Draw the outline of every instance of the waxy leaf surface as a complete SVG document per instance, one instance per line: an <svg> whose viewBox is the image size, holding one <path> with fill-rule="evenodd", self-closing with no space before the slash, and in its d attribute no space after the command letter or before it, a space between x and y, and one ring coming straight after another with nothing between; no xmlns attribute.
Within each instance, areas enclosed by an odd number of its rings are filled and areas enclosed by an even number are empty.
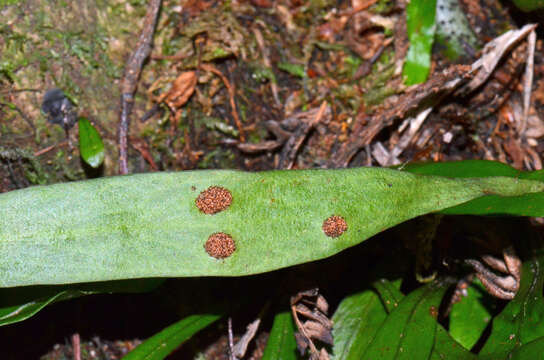
<svg viewBox="0 0 544 360"><path fill-rule="evenodd" d="M459 179L417 175L390 169L370 168L353 168L340 170L273 171L253 173L223 170L140 174L36 187L0 194L0 287L45 284L58 284L152 277L234 276L260 273L331 256L401 222L425 214L442 210L471 200L490 195L513 196L544 191L544 182L503 177ZM194 204L198 194L212 186L220 186L230 191L233 200L228 208L212 215L201 212ZM218 231L230 235L234 241L235 251L228 258L216 259L205 251L206 240ZM324 221L332 215L343 217L348 229L337 237L327 237L322 228Z"/></svg>
<svg viewBox="0 0 544 360"><path fill-rule="evenodd" d="M287 311L275 315L273 325L269 335L262 359L263 360L297 360L297 347L295 337L295 326L293 322L291 312Z"/></svg>

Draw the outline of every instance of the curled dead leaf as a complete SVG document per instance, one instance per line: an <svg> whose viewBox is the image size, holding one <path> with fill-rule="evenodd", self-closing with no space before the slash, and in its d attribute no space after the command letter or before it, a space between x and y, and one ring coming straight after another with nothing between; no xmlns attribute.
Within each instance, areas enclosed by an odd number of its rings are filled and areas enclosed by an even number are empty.
<svg viewBox="0 0 544 360"><path fill-rule="evenodd" d="M317 340L325 344L333 345L332 328L332 322L327 316L328 304L324 297L320 295L318 289L314 288L306 291L302 291L291 297L291 309L295 323L299 331L295 335L298 350L303 356L309 348L310 356L310 360L321 360L330 359L327 352L324 347L319 351L312 340ZM307 319L303 324L299 317L303 317Z"/></svg>
<svg viewBox="0 0 544 360"><path fill-rule="evenodd" d="M197 77L195 71L187 71L180 74L174 81L170 90L159 97L158 102L165 102L169 106L171 110L175 112L179 108L185 104L194 92L197 81Z"/></svg>

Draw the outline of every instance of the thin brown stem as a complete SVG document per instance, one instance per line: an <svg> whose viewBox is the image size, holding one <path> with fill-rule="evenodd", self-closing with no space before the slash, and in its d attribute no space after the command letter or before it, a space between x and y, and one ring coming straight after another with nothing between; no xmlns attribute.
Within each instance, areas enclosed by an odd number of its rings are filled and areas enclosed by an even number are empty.
<svg viewBox="0 0 544 360"><path fill-rule="evenodd" d="M135 50L128 59L121 85L121 103L120 118L118 130L119 158L119 174L128 174L128 132L130 121L130 116L134 101L134 94L136 90L139 77L145 60L150 55L154 31L156 25L161 4L161 0L149 0L148 9L145 17L143 29L139 39Z"/></svg>

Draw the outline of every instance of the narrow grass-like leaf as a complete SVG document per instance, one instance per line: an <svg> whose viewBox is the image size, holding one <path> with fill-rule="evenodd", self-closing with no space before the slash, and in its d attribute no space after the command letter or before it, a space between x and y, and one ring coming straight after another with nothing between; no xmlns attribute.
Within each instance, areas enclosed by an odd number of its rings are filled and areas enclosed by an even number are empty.
<svg viewBox="0 0 544 360"><path fill-rule="evenodd" d="M302 65L287 63L279 63L278 66L279 69L288 73L294 76L300 77L301 78L305 78L306 74Z"/></svg>
<svg viewBox="0 0 544 360"><path fill-rule="evenodd" d="M104 146L100 135L87 118L80 117L78 121L79 133L79 148L82 159L89 165L94 168L98 168L103 163L104 157Z"/></svg>
<svg viewBox="0 0 544 360"><path fill-rule="evenodd" d="M481 336L483 332L490 322L492 315L489 310L489 305L493 300L479 281L476 281L467 288L467 296L462 298L461 301L453 305L450 314L449 330L452 337L467 349L471 349Z"/></svg>
<svg viewBox="0 0 544 360"><path fill-rule="evenodd" d="M544 8L544 0L513 0L514 4L520 9L527 12L535 10Z"/></svg>
<svg viewBox="0 0 544 360"><path fill-rule="evenodd" d="M0 289L0 326L3 326L25 320L31 317L48 305L59 301L71 299L82 296L103 293L132 293L147 292L156 288L164 282L164 279L143 279L103 282L62 286L34 286L19 288L8 288Z"/></svg>
<svg viewBox="0 0 544 360"><path fill-rule="evenodd" d="M291 312L283 312L275 315L273 325L263 355L262 360L296 360L297 358L296 352L297 348L294 334L295 332L295 327L293 322Z"/></svg>
<svg viewBox="0 0 544 360"><path fill-rule="evenodd" d="M220 318L220 315L210 314L192 315L187 317L164 329L158 333L147 339L138 346L123 358L123 360L162 360L183 343L190 338L196 333L205 328Z"/></svg>
<svg viewBox="0 0 544 360"><path fill-rule="evenodd" d="M436 0L411 0L406 7L406 12L407 32L410 44L410 48L406 57L403 72L406 85L411 85L424 82L429 74L431 62L431 51L434 40L435 30Z"/></svg>
<svg viewBox="0 0 544 360"><path fill-rule="evenodd" d="M8 287L39 284L56 284L150 277L234 276L260 273L331 256L401 222L424 214L439 211L486 195L515 196L544 191L544 182L503 177L468 179L456 179L416 175L396 170L375 168L354 168L338 170L309 170L250 173L234 171L191 171L175 173L156 173L106 178L36 187L0 194L0 208L4 212L0 218L0 287ZM233 204L212 216L198 210L195 202L200 193L213 185L229 190ZM211 240L224 241L231 235L233 243L223 248L212 241L211 248L235 250L230 256L220 259L210 256L204 247L210 236L219 232L224 234ZM333 215L342 217L346 228L333 221L338 232L331 236L324 234L324 222Z"/></svg>
<svg viewBox="0 0 544 360"><path fill-rule="evenodd" d="M357 359L362 358L384 320L386 319L387 313L378 295L373 290L367 290L350 296L342 300L332 319L334 324L333 331L334 344L333 348L334 360Z"/></svg>
<svg viewBox="0 0 544 360"><path fill-rule="evenodd" d="M520 347L544 336L544 300L543 296L544 282L544 253L539 240L534 240L535 248L527 251L533 257L523 264L520 288L515 297L492 322L492 331L479 355L489 358L504 358L511 352Z"/></svg>
<svg viewBox="0 0 544 360"><path fill-rule="evenodd" d="M438 324L436 318L441 300L447 287L443 285L433 283L412 292L404 297L397 308L391 312L377 333L368 349L361 358L366 359L425 359L430 357L435 343L436 328Z"/></svg>
<svg viewBox="0 0 544 360"><path fill-rule="evenodd" d="M31 317L48 305L54 302L77 297L89 294L85 292L74 290L66 290L54 294L50 296L15 305L0 307L0 326L8 325L25 320Z"/></svg>
<svg viewBox="0 0 544 360"><path fill-rule="evenodd" d="M528 179L544 181L544 170L528 172L520 171L500 162L477 160L467 160L463 161L438 163L414 164L410 164L403 169L412 173L428 175L435 175L456 178L483 177L504 176L519 179ZM508 198L492 195L475 199L466 203L440 211L444 214L455 215L481 215L504 214L523 216L541 216L544 211L544 193L540 192Z"/></svg>

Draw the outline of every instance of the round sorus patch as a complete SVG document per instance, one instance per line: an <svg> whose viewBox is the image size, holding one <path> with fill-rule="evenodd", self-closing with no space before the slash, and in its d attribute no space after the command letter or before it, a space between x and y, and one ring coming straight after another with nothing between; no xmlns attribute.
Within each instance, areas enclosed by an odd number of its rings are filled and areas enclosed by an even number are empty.
<svg viewBox="0 0 544 360"><path fill-rule="evenodd" d="M344 233L347 229L347 224L345 220L340 216L333 215L326 219L323 223L322 228L325 234L330 237L337 237Z"/></svg>
<svg viewBox="0 0 544 360"><path fill-rule="evenodd" d="M195 203L199 210L207 214L214 214L218 212L222 211L229 207L232 202L232 196L229 190L222 187L216 186L212 186L207 189L199 194L195 201Z"/></svg>
<svg viewBox="0 0 544 360"><path fill-rule="evenodd" d="M223 259L231 256L236 249L235 243L232 237L228 234L221 232L211 234L204 246L207 253L211 256L218 259Z"/></svg>

